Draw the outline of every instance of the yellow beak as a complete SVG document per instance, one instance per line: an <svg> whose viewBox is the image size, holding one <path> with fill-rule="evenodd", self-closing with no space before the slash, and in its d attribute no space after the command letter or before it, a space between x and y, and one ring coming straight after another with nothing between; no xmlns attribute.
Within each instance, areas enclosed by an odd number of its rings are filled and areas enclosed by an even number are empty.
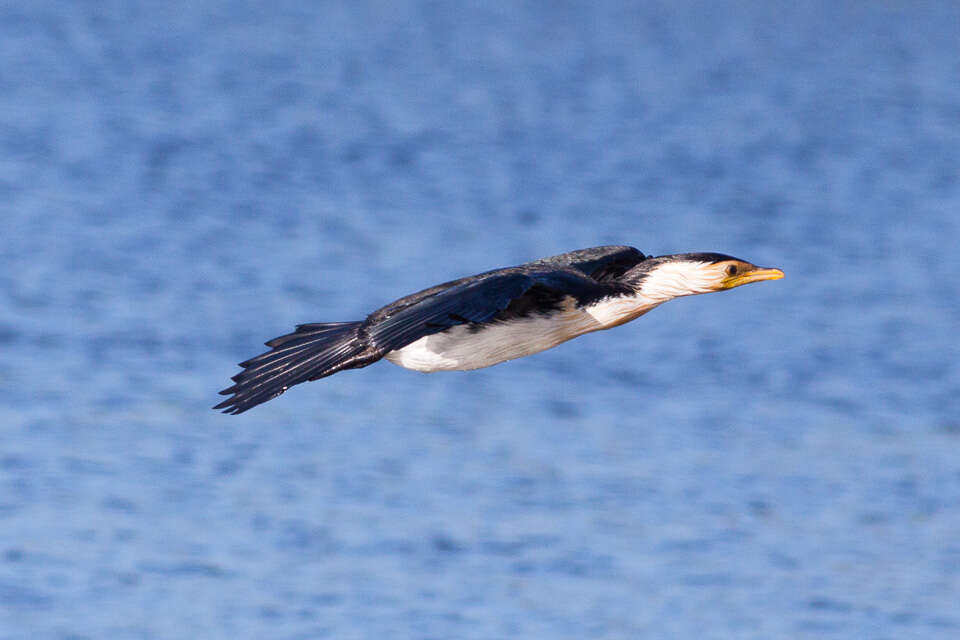
<svg viewBox="0 0 960 640"><path fill-rule="evenodd" d="M780 279L784 277L784 272L779 269L773 268L756 268L737 275L726 278L723 283L722 288L728 289L755 282Z"/></svg>

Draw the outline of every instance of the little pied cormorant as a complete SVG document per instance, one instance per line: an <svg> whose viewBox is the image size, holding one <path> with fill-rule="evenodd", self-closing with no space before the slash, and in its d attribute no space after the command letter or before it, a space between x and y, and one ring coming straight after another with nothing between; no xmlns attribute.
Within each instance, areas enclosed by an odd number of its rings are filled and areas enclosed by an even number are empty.
<svg viewBox="0 0 960 640"><path fill-rule="evenodd" d="M272 350L239 364L244 370L232 378L235 384L219 393L232 396L214 407L236 415L280 395L292 385L329 376L341 370L365 367L383 358L400 366L422 372L477 369L540 352L583 334L623 324L676 297L726 290L753 282L783 278L782 270L763 268L730 256L716 253L688 253L653 257L627 246L604 246L584 249L450 281L407 296L376 310L363 321L305 324L296 326L296 331L264 343Z"/></svg>

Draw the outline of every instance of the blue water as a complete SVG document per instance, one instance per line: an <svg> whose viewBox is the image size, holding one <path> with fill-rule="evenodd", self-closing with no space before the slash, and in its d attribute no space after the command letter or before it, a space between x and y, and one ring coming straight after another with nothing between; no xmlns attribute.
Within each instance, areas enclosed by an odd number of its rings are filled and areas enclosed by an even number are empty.
<svg viewBox="0 0 960 640"><path fill-rule="evenodd" d="M19 3L0 13L0 638L437 638L960 638L960 7L952 2L657 3L191 2ZM297 323L356 319L396 297L447 279L577 248L629 243L646 252L719 251L785 270L787 279L673 302L632 324L576 340L536 356L476 372L422 375L384 363L301 386L238 418L209 410L239 363Z"/></svg>

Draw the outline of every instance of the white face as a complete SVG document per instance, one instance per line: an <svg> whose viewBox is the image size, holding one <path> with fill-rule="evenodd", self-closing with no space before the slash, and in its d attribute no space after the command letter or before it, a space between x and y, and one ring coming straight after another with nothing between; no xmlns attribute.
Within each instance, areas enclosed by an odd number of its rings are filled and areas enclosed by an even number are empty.
<svg viewBox="0 0 960 640"><path fill-rule="evenodd" d="M762 269L743 261L733 259L714 262L681 260L666 262L653 269L641 283L640 295L653 301L661 302L677 297L726 290L752 282L783 278L783 272L777 269Z"/></svg>
<svg viewBox="0 0 960 640"><path fill-rule="evenodd" d="M648 274L641 284L640 294L651 300L663 301L682 296L700 294L717 290L718 279L723 277L722 270L718 271L715 264L703 262L677 261L662 264Z"/></svg>

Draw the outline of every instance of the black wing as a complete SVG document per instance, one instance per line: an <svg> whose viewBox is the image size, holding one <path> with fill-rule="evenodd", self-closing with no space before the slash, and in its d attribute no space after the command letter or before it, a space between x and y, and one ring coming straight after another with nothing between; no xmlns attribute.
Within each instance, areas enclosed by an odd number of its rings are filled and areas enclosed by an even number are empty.
<svg viewBox="0 0 960 640"><path fill-rule="evenodd" d="M597 281L606 282L620 276L629 269L648 257L635 248L628 246L610 245L577 250L541 259L513 267L497 269L439 284L404 297L373 313L367 321L376 321L385 313L395 314L402 308L407 307L436 296L452 288L475 283L480 280L521 272L526 273L554 271L561 271L573 268ZM495 288L494 284L490 283L491 290Z"/></svg>
<svg viewBox="0 0 960 640"><path fill-rule="evenodd" d="M558 299L571 296L581 304L619 292L622 286L612 283L599 282L579 271L569 267L554 268L521 266L497 271L467 279L426 297L420 297L412 303L402 299L374 313L364 322L359 332L382 354L404 347L421 338L460 324L478 324L496 320L510 307L535 305L546 297ZM531 305L523 305L526 298L531 298Z"/></svg>
<svg viewBox="0 0 960 640"><path fill-rule="evenodd" d="M616 293L623 287L613 280L645 257L633 247L609 246L575 251L510 268L497 270L444 283L405 297L373 313L364 322L299 325L294 333L266 342L272 350L240 364L245 370L233 377L235 384L219 393L232 396L215 407L229 413L241 413L282 393L290 386L327 376L344 369L363 367L377 361L390 351L399 349L419 339L459 324L478 324L545 311L570 295L581 304Z"/></svg>

